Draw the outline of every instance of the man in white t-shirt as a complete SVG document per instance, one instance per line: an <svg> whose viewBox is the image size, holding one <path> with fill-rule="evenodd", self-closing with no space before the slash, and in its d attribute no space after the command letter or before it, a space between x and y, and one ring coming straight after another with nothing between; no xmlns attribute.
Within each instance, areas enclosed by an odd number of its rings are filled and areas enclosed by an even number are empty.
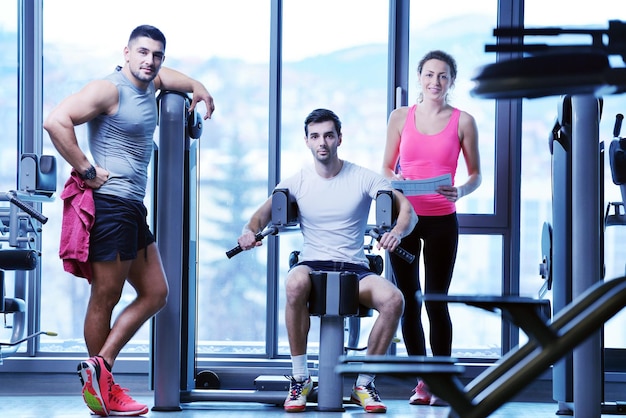
<svg viewBox="0 0 626 418"><path fill-rule="evenodd" d="M276 187L289 190L298 205L298 219L304 240L298 263L289 271L286 281L286 303L285 316L293 368L289 393L284 405L286 412L300 412L306 409L306 398L313 386L307 366L306 350L310 321L307 305L311 288L309 273L314 270L355 272L359 279L359 302L378 311L378 316L369 336L367 355L385 354L397 329L404 305L403 296L393 283L370 271L363 244L371 203L380 190L392 190L398 210L397 222L391 230L383 234L378 243L379 248L394 252L403 237L410 233L418 220L408 200L399 192L393 189L389 181L377 173L339 158L337 151L342 142L341 123L336 114L327 109L316 109L304 120L305 142L313 156L313 166L304 168L294 175L280 182ZM358 375L351 398L367 412L384 413L386 409L373 383L374 375ZM271 221L271 196L253 215L237 241L244 251L263 244L255 238Z"/></svg>

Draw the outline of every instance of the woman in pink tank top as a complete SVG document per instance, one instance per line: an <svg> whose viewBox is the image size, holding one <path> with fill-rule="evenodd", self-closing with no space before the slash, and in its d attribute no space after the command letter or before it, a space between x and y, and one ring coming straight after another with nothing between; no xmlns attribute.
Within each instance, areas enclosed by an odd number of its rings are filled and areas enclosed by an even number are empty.
<svg viewBox="0 0 626 418"><path fill-rule="evenodd" d="M436 50L428 53L419 61L418 72L421 92L416 105L399 107L389 117L383 165L383 174L391 180L409 180L426 179L449 174L452 181L451 185L438 187L435 193L408 197L420 219L412 233L403 239L401 245L408 251L418 256L410 265L390 252L390 259L397 285L405 297L405 309L402 319L402 331L408 355L426 355L426 343L421 318L421 305L415 295L421 291L419 277L419 255L423 252L425 271L424 293L448 294L457 253L458 239L458 225L455 202L475 190L481 183L480 162L478 144L478 130L474 118L466 112L453 107L447 101L449 90L453 87L457 72L456 62L448 53ZM433 356L451 356L452 326L447 304L424 303L430 324L430 348ZM430 393L427 386L420 379L410 399L410 404L447 405L444 401ZM462 151L468 170L468 179L463 185L456 185L454 181L459 155Z"/></svg>

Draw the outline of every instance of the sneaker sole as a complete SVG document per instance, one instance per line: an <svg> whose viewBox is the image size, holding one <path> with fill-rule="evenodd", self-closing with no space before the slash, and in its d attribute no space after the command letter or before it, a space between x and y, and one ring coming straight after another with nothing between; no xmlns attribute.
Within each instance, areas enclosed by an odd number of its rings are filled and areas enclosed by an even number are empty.
<svg viewBox="0 0 626 418"><path fill-rule="evenodd" d="M102 397L98 382L96 367L85 360L78 365L77 370L82 386L82 397L88 408L95 414L101 416L107 416L108 412ZM94 392L89 391L89 387Z"/></svg>
<svg viewBox="0 0 626 418"><path fill-rule="evenodd" d="M313 384L309 379L309 383L305 385L301 393L301 396L303 396L305 400L305 404L303 405L299 405L289 406L285 404L283 405L285 412L292 413L304 412L306 409L306 397L312 392L313 388ZM288 396L287 400L289 400L290 396Z"/></svg>
<svg viewBox="0 0 626 418"><path fill-rule="evenodd" d="M385 408L375 408L369 409L365 408L365 412L370 413L386 413L387 411L387 409Z"/></svg>
<svg viewBox="0 0 626 418"><path fill-rule="evenodd" d="M139 416L147 414L149 410L147 406L141 410L137 411L114 411L116 410L109 411L109 416Z"/></svg>
<svg viewBox="0 0 626 418"><path fill-rule="evenodd" d="M302 406L304 407L284 407L285 412L290 413L294 413L303 412L306 410L306 406Z"/></svg>
<svg viewBox="0 0 626 418"><path fill-rule="evenodd" d="M386 407L371 407L369 410L367 407L363 407L362 403L361 403L360 399L359 399L353 395L351 395L350 401L355 404L364 408L364 411L368 413L386 413L387 409Z"/></svg>

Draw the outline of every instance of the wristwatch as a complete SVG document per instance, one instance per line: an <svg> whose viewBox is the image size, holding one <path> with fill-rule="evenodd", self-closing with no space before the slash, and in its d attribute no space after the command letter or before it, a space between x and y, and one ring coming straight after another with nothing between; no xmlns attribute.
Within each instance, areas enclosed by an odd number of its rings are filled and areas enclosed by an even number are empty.
<svg viewBox="0 0 626 418"><path fill-rule="evenodd" d="M80 175L83 180L92 180L96 178L96 170L94 166L92 165L91 164L90 168L85 171L84 174Z"/></svg>

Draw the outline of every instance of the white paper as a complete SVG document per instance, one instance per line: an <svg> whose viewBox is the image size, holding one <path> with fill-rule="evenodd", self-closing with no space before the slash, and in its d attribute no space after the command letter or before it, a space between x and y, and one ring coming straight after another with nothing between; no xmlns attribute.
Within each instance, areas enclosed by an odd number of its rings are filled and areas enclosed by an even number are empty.
<svg viewBox="0 0 626 418"><path fill-rule="evenodd" d="M413 196L429 194L434 194L439 186L443 185L452 186L452 181L450 173L426 179L416 180L392 180L391 183L394 188L402 191L405 196Z"/></svg>

